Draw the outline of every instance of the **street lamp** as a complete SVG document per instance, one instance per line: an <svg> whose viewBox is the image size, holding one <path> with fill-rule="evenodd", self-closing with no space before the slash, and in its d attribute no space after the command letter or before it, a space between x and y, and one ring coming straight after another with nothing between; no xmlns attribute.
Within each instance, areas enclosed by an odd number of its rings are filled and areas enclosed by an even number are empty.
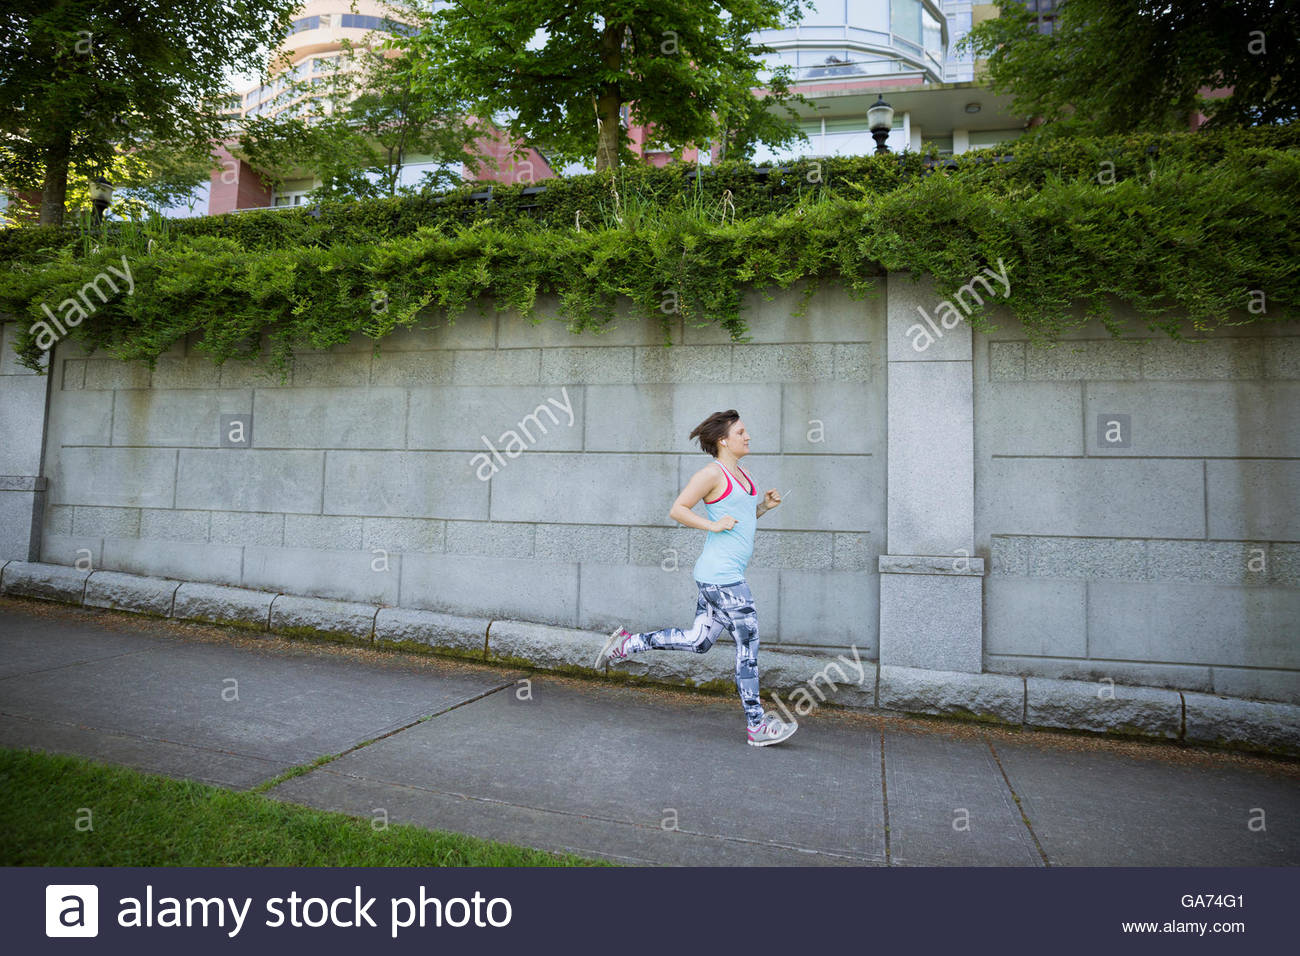
<svg viewBox="0 0 1300 956"><path fill-rule="evenodd" d="M93 222L98 225L102 222L105 211L110 207L114 188L104 177L98 177L90 181L89 188L92 206L94 211Z"/></svg>
<svg viewBox="0 0 1300 956"><path fill-rule="evenodd" d="M890 152L885 142L892 127L894 111L892 107L883 100L883 96L878 93L878 99L867 111L869 129L877 145L876 152L878 154Z"/></svg>

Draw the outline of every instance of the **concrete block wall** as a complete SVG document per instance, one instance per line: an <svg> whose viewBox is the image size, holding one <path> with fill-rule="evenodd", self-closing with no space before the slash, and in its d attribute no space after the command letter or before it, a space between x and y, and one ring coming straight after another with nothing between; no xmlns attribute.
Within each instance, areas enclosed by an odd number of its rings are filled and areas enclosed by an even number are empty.
<svg viewBox="0 0 1300 956"><path fill-rule="evenodd" d="M674 318L671 348L656 323L625 317L602 334L573 335L546 305L537 324L485 304L449 324L437 316L374 344L361 336L327 351L297 354L287 382L245 363L214 364L189 343L177 343L151 370L61 343L56 347L45 455L50 495L43 522L42 561L338 599L596 629L622 624L636 630L689 625L696 597L690 573L704 536L666 518L672 501L690 474L710 460L686 440L692 427L714 410L737 407L754 438L746 466L762 487L789 492L784 506L762 519L750 572L764 642L877 653L877 561L884 535L884 447L883 298L854 300L836 286L825 286L796 318L801 289L748 295L752 342L734 345L721 330ZM252 412L250 448L220 447L219 415Z"/></svg>
<svg viewBox="0 0 1300 956"><path fill-rule="evenodd" d="M1073 330L1052 350L1033 346L1012 316L996 310L991 334L958 323L923 352L912 347L918 308L935 317L939 301L928 282L891 274L877 297L859 301L827 284L796 319L799 290L748 296L752 341L735 345L720 330L674 319L669 349L657 324L625 317L605 333L574 336L543 307L539 324L488 307L449 324L437 317L374 344L362 337L324 352L297 354L288 381L243 362L219 366L180 342L152 370L58 344L48 379L23 373L7 354L0 368L0 535L6 557L472 617L602 631L619 623L636 630L688 624L695 596L690 572L704 536L671 523L666 510L691 472L708 461L685 437L711 410L738 407L755 440L746 464L763 488L778 487L787 504L762 520L750 572L764 642L833 653L850 648L885 667L1105 681L1300 704L1300 323L1242 325L1180 343L1134 319L1118 341L1096 322ZM218 416L252 412L252 448L221 448ZM1098 419L1123 422L1123 444L1107 444Z"/></svg>
<svg viewBox="0 0 1300 956"><path fill-rule="evenodd" d="M1300 352L1298 324L1242 325L1205 335L1187 326L1183 333L1196 341L1177 342L1131 318L1119 341L1096 322L1071 331L1057 348L1035 347L1009 316L998 316L999 330L976 338L974 369L976 501L976 549L991 559L984 590L986 671L1133 683L1271 700L1300 701Z"/></svg>

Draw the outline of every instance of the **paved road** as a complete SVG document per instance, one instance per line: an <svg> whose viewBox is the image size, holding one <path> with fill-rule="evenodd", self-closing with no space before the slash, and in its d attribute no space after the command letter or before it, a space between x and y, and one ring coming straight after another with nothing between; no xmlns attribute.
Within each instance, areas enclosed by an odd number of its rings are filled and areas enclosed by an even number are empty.
<svg viewBox="0 0 1300 956"><path fill-rule="evenodd" d="M243 789L326 755L336 758L267 792L274 799L369 817L382 808L391 820L637 864L736 865L1240 866L1300 864L1300 763L1168 745L1119 742L1058 733L1019 732L939 720L914 720L825 709L802 718L799 733L779 747L748 748L738 699L629 687L439 659L306 643L120 613L0 597L0 746L76 753L106 762Z"/></svg>

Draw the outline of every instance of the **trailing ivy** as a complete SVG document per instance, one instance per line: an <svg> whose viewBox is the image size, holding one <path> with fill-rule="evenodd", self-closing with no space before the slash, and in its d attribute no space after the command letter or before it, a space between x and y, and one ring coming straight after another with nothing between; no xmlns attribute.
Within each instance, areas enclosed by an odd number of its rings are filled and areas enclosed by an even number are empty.
<svg viewBox="0 0 1300 956"><path fill-rule="evenodd" d="M950 170L927 170L915 155L856 158L769 174L759 189L752 168L719 167L687 184L685 167L555 182L545 216L470 201L357 203L314 217L296 212L216 217L171 226L170 234L149 244L144 233L104 240L88 255L77 245L28 248L0 279L0 308L34 324L112 265L130 264L135 290L101 303L71 332L89 347L148 363L186 334L216 361L257 357L265 333L270 364L284 372L295 347L326 348L360 332L376 341L429 309L443 309L453 319L484 297L529 316L541 295L554 295L572 332L601 328L628 299L641 314L668 323L676 310L691 324L718 323L738 340L747 333L740 300L746 287L765 289L835 279L857 296L869 294L884 271L932 275L939 299L951 299L986 267L1003 269L1012 286L1004 304L1036 341L1053 341L1066 329L1095 316L1118 334L1113 302L1128 303L1155 328L1176 336L1188 318L1204 329L1222 323L1300 318L1299 151L1292 126L1208 136L1189 134L1017 145L1014 161L963 155ZM23 328L16 347L25 365L37 368L42 350L31 328ZM1248 311L1254 289L1263 293L1267 311ZM979 308L969 318L978 327L988 327ZM729 175L737 188L717 192Z"/></svg>

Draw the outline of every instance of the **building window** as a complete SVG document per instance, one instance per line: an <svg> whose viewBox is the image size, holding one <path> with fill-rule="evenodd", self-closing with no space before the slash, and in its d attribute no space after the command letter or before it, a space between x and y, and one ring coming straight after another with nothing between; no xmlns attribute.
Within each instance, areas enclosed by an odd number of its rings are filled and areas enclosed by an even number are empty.
<svg viewBox="0 0 1300 956"><path fill-rule="evenodd" d="M891 5L891 29L896 38L906 41L904 47L909 43L919 52L923 39L922 32L921 3L917 0L908 0L908 2L899 2L895 0Z"/></svg>
<svg viewBox="0 0 1300 956"><path fill-rule="evenodd" d="M889 4L880 2L876 0L850 0L847 4L845 21L849 26L864 30L868 30L887 35L889 31Z"/></svg>
<svg viewBox="0 0 1300 956"><path fill-rule="evenodd" d="M821 25L832 26L843 25L846 21L845 3L841 0L819 0L813 9L805 10L803 19L799 22L801 26L816 26Z"/></svg>
<svg viewBox="0 0 1300 956"><path fill-rule="evenodd" d="M272 205L277 207L296 206L304 204L309 190L294 190L296 191L279 192L275 193L273 197Z"/></svg>
<svg viewBox="0 0 1300 956"><path fill-rule="evenodd" d="M1059 6L1059 0L1020 0L1030 13L1035 15L1033 19L1040 34L1052 34L1056 20L1055 8Z"/></svg>
<svg viewBox="0 0 1300 956"><path fill-rule="evenodd" d="M857 132L868 132L867 120L865 114L857 115L824 118L824 125L826 133ZM901 116L896 125L901 126Z"/></svg>
<svg viewBox="0 0 1300 956"><path fill-rule="evenodd" d="M953 149L953 137L951 135L939 137L923 137L922 146L923 149L929 146L934 146L937 150L939 155L944 156L952 155Z"/></svg>
<svg viewBox="0 0 1300 956"><path fill-rule="evenodd" d="M826 78L850 75L860 72L848 51L844 50L831 51L816 49L799 50L800 67L798 79L809 79Z"/></svg>
<svg viewBox="0 0 1300 956"><path fill-rule="evenodd" d="M407 25L390 20L386 18L368 15L350 14L342 14L340 26L344 28L375 30L404 35L409 35L415 32L413 28Z"/></svg>

